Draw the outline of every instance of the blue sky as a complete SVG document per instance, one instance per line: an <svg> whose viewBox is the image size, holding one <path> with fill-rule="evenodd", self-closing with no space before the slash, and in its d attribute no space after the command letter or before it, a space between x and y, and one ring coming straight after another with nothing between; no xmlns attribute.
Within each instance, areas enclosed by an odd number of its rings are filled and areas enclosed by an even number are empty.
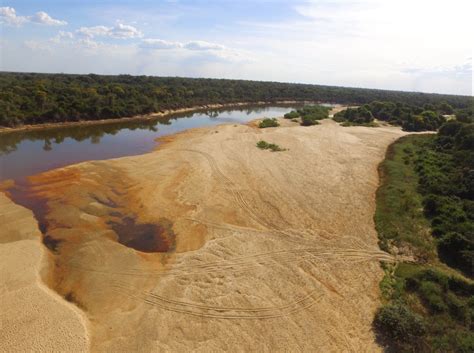
<svg viewBox="0 0 474 353"><path fill-rule="evenodd" d="M470 0L431 1L417 0L322 0L294 1L265 0L243 1L121 0L107 1L75 0L67 1L3 0L0 6L0 70L21 71L116 74L121 73L172 76L235 78L421 91L472 95L472 40L471 15L474 11Z"/></svg>

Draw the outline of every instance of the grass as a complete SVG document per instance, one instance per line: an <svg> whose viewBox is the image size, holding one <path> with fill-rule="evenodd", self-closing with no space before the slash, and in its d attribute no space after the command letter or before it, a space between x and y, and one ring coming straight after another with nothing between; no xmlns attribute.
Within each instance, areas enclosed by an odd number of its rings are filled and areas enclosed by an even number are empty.
<svg viewBox="0 0 474 353"><path fill-rule="evenodd" d="M430 225L423 212L422 196L418 193L418 177L413 167L413 161L417 150L424 141L434 137L427 135L415 135L402 138L388 148L385 159L379 167L379 173L381 180L381 185L377 191L377 206L375 216L375 222L379 237L380 248L389 252L394 245L399 248L408 247L417 252L415 256L431 259L436 258L435 246L430 231Z"/></svg>
<svg viewBox="0 0 474 353"><path fill-rule="evenodd" d="M374 218L381 248L386 251L414 257L414 263L403 262L396 264L382 264L385 275L380 283L380 287L384 304L378 311L374 319L374 325L380 342L394 352L474 352L474 284L457 271L440 262L436 248L436 239L431 234L430 224L423 211L422 196L419 192L419 179L416 170L416 161L426 143L435 138L435 135L411 135L400 139L389 147L384 161L379 166L381 183L376 196L377 206Z"/></svg>
<svg viewBox="0 0 474 353"><path fill-rule="evenodd" d="M257 142L256 146L261 149L265 150L269 150L273 152L284 151L286 150L277 145L278 144L269 143L263 140L262 140L258 142Z"/></svg>

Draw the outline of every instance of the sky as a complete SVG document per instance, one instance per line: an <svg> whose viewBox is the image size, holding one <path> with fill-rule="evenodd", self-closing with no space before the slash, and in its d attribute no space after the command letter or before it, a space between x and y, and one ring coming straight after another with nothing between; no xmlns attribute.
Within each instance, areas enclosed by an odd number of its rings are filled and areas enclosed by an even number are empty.
<svg viewBox="0 0 474 353"><path fill-rule="evenodd" d="M120 74L194 77L227 78L304 83L469 95L473 93L472 64L474 36L472 22L473 0L314 0L310 1L272 0L223 0L219 1L149 0L15 0L0 0L0 71Z"/></svg>

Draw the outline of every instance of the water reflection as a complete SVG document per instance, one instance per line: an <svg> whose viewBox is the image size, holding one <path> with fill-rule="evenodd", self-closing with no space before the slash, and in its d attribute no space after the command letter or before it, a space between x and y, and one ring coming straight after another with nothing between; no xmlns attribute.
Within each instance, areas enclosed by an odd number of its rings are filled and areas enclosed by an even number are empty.
<svg viewBox="0 0 474 353"><path fill-rule="evenodd" d="M115 135L121 130L125 128L132 131L139 129L155 132L159 131L156 125L160 123L166 124L170 124L169 119L165 119L169 121L157 122L159 121L135 121L110 123L99 125L82 125L66 127L59 127L48 129L36 130L13 132L0 135L0 154L6 154L11 153L17 150L18 145L22 142L27 141L43 141L43 150L48 151L52 150L52 144L62 144L66 138L70 138L78 142L89 140L94 144L99 144L103 135Z"/></svg>
<svg viewBox="0 0 474 353"><path fill-rule="evenodd" d="M249 107L237 109L206 110L173 115L153 120L137 120L95 125L83 125L26 131L13 132L0 135L0 180L23 177L70 164L88 160L98 160L145 153L153 149L156 145L155 138L179 132L186 129L214 125L224 123L244 123L250 120L263 117L279 117L295 108L287 106L272 106L270 107Z"/></svg>

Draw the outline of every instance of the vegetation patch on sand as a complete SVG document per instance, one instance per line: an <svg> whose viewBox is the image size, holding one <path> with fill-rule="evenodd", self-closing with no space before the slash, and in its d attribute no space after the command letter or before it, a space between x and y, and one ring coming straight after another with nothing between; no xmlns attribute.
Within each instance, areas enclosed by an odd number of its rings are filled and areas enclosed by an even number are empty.
<svg viewBox="0 0 474 353"><path fill-rule="evenodd" d="M340 112L336 113L333 118L336 122L340 122L342 126L355 126L359 125L366 126L374 126L374 117L371 112L367 107L367 105L361 107L355 108L349 108Z"/></svg>
<svg viewBox="0 0 474 353"><path fill-rule="evenodd" d="M259 148L265 150L270 150L273 152L284 151L287 149L282 148L278 145L273 143L269 143L263 140L261 140L255 145Z"/></svg>
<svg viewBox="0 0 474 353"><path fill-rule="evenodd" d="M301 126L310 126L319 124L318 120L326 119L329 115L330 108L320 105L309 105L300 109L292 111L284 115L284 119L290 119L295 122L299 117L301 120Z"/></svg>
<svg viewBox="0 0 474 353"><path fill-rule="evenodd" d="M438 135L415 135L403 137L389 148L385 160L379 168L382 183L377 193L377 205L375 220L381 248L394 254L412 257L414 261L410 263L403 262L396 265L382 265L386 274L380 285L385 304L378 311L374 320L374 325L382 343L394 352L474 352L474 283L467 277L472 277L474 212L472 212L473 203L472 182L469 171L473 169L474 143L473 124L463 124L459 122L449 122L441 127Z"/></svg>
<svg viewBox="0 0 474 353"><path fill-rule="evenodd" d="M258 127L260 128L277 127L280 125L277 120L276 118L265 118L259 123Z"/></svg>

